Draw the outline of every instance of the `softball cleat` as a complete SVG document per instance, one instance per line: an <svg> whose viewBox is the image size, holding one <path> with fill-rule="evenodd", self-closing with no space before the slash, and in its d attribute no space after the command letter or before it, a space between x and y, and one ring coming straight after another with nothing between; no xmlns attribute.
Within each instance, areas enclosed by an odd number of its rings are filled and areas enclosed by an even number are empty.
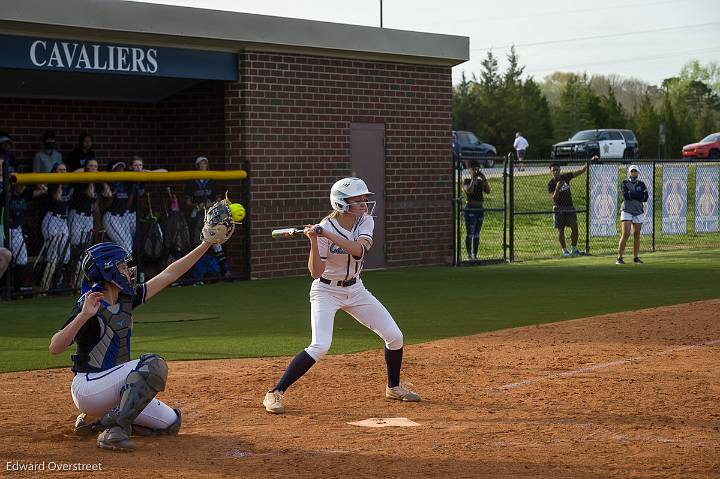
<svg viewBox="0 0 720 479"><path fill-rule="evenodd" d="M267 392L263 401L265 408L268 413L276 414L280 414L284 413L285 409L282 401L283 399L283 394L278 391L271 391Z"/></svg>
<svg viewBox="0 0 720 479"><path fill-rule="evenodd" d="M417 402L421 401L421 397L415 392L409 389L407 384L399 383L401 384L397 386L392 388L386 386L386 390L385 394L387 399L399 400L409 402Z"/></svg>

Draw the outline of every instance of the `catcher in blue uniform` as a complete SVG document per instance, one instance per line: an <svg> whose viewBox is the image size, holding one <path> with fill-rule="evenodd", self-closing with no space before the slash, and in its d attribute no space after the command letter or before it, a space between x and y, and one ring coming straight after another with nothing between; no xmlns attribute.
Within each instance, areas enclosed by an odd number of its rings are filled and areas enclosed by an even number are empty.
<svg viewBox="0 0 720 479"><path fill-rule="evenodd" d="M159 354L145 354L131 361L130 346L134 308L142 304L176 281L195 264L212 245L223 243L233 234L234 227L227 198L215 204L206 212L201 244L185 256L171 264L162 272L145 283L135 284L135 268L129 268L130 253L113 242L99 243L87 249L82 261L82 269L85 279L83 287L84 294L79 298L65 324L51 339L49 350L52 354L62 354L74 341L78 347L72 356L74 377L71 388L73 401L81 413L76 420L75 431L81 435L99 432L97 443L100 448L131 452L135 447L130 435L178 434L181 423L180 411L172 408L154 397L165 388L168 376L168 365ZM89 421L88 416L98 417L97 421Z"/></svg>

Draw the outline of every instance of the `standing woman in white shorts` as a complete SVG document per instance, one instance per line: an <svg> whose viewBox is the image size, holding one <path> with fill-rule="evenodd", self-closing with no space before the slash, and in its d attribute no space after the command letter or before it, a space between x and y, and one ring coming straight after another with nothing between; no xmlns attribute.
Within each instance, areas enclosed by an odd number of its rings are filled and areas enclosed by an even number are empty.
<svg viewBox="0 0 720 479"><path fill-rule="evenodd" d="M630 235L631 227L634 239L633 246L634 264L641 264L642 262L639 257L640 237L641 230L644 218L644 203L648 201L649 194L646 185L638 179L639 173L639 168L635 165L631 165L628 169L628 176L622 183L622 189L623 201L621 207L621 224L622 230L618 250L618 256L615 264L625 264L623 257L627 241Z"/></svg>
<svg viewBox="0 0 720 479"><path fill-rule="evenodd" d="M373 244L374 219L371 215L375 204L366 200L372 194L360 178L344 178L333 185L330 194L330 201L334 211L317 225L306 225L304 233L310 241L308 268L314 280L310 292L312 341L310 345L293 358L279 382L266 393L263 403L267 412L277 414L284 413L283 395L290 386L302 376L327 353L331 345L335 314L341 308L384 340L387 372L386 398L404 401L420 401L420 396L399 381L403 354L403 335L393 318L383 305L365 288L360 277L365 258Z"/></svg>

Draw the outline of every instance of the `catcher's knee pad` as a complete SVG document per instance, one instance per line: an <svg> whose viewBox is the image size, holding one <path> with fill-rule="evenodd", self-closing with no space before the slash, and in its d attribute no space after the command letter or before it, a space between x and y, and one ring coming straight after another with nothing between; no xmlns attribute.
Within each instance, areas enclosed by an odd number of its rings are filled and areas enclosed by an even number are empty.
<svg viewBox="0 0 720 479"><path fill-rule="evenodd" d="M134 371L140 374L145 380L149 386L157 392L164 391L166 384L168 373L168 369L166 361L160 356L156 354L146 354L140 356L140 360ZM128 379L131 378L129 374Z"/></svg>
<svg viewBox="0 0 720 479"><path fill-rule="evenodd" d="M155 396L159 392L164 390L168 372L167 365L163 358L155 354L141 355L138 365L128 374L126 382L121 391L120 402L117 407L103 416L102 424L107 427L117 425L122 427L129 436L131 432L131 426L134 421Z"/></svg>

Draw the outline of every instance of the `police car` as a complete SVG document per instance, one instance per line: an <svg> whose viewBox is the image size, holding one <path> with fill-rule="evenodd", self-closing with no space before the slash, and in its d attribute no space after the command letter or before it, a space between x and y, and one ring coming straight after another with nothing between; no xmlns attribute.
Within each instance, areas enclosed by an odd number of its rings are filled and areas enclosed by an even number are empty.
<svg viewBox="0 0 720 479"><path fill-rule="evenodd" d="M617 129L580 130L567 141L554 144L551 151L551 158L560 159L591 158L596 155L603 159L634 159L639 157L639 148L637 138L631 130Z"/></svg>

